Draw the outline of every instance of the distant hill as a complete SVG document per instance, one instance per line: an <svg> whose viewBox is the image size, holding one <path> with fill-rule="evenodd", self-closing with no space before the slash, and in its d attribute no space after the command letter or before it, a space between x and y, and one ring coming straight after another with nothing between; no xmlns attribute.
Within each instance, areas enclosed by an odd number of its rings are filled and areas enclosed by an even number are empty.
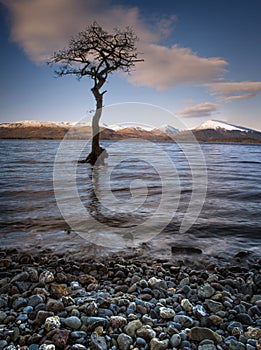
<svg viewBox="0 0 261 350"><path fill-rule="evenodd" d="M180 142L193 141L191 135L193 134L199 142L234 142L257 143L261 143L261 132L241 126L238 126L215 120L210 120L203 123L197 127L191 130L180 131L171 125L163 125L157 129L141 125L137 126L129 123L120 125L114 125L108 126L104 124L101 128L101 139L117 140L129 138L139 138L158 141L175 141ZM91 125L88 123L76 124L78 123L52 122L45 122L29 120L0 124L0 139L63 139L65 135L71 139L87 139L91 137L92 131Z"/></svg>
<svg viewBox="0 0 261 350"><path fill-rule="evenodd" d="M199 142L230 142L253 143L261 143L261 132L241 126L238 126L221 121L214 120L210 120L203 123L194 129L190 130L194 135ZM180 141L184 141L190 137L190 132L184 131L179 133L177 139Z"/></svg>

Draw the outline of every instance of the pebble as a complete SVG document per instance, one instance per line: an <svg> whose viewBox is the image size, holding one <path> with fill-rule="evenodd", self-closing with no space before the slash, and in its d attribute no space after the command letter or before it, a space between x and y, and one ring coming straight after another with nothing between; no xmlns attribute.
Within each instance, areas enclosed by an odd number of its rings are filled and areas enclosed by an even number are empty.
<svg viewBox="0 0 261 350"><path fill-rule="evenodd" d="M118 329L124 327L127 323L127 319L125 317L121 316L111 316L110 319L110 324L112 327L113 328Z"/></svg>
<svg viewBox="0 0 261 350"><path fill-rule="evenodd" d="M183 327L191 327L194 323L193 319L191 317L184 315L175 315L174 318L174 322L180 323Z"/></svg>
<svg viewBox="0 0 261 350"><path fill-rule="evenodd" d="M197 341L200 342L203 340L207 339L212 340L216 342L220 342L222 341L222 337L218 334L212 330L208 328L202 327L194 327L189 330L189 339L193 341Z"/></svg>
<svg viewBox="0 0 261 350"><path fill-rule="evenodd" d="M238 261L233 263L222 260L220 264L215 263L205 264L203 260L189 263L178 261L170 262L165 259L148 257L143 259L133 256L127 258L120 254L111 259L106 257L101 264L92 259L79 262L70 257L57 256L53 259L42 254L41 257L18 259L16 255L8 254L9 258L8 269L6 264L1 265L0 278L0 350L41 350L55 349L80 350L123 350L159 350L163 349L200 350L261 350L261 332L260 328L261 300L260 296L261 276L256 265L252 262L245 266L240 267Z"/></svg>
<svg viewBox="0 0 261 350"><path fill-rule="evenodd" d="M100 336L95 332L94 331L91 335L91 339L92 347L93 350L107 350L107 345L106 341L104 337Z"/></svg>
<svg viewBox="0 0 261 350"><path fill-rule="evenodd" d="M117 341L118 345L120 350L129 350L131 345L132 345L133 342L132 337L124 333L122 333L118 336Z"/></svg>
<svg viewBox="0 0 261 350"><path fill-rule="evenodd" d="M199 298L204 299L206 299L212 297L215 293L215 289L209 284L204 284L203 286L199 288L198 293Z"/></svg>
<svg viewBox="0 0 261 350"><path fill-rule="evenodd" d="M153 338L150 342L150 349L153 350L164 350L168 348L168 343L169 343L168 339L162 340L162 341L157 338Z"/></svg>
<svg viewBox="0 0 261 350"><path fill-rule="evenodd" d="M39 282L45 283L44 284L53 282L54 281L54 277L53 273L47 270L45 271L44 271L40 274L39 278Z"/></svg>
<svg viewBox="0 0 261 350"><path fill-rule="evenodd" d="M193 305L191 303L188 299L182 299L181 301L181 305L183 309L187 312L189 312L193 309Z"/></svg>
<svg viewBox="0 0 261 350"><path fill-rule="evenodd" d="M160 317L162 317L164 319L172 319L175 315L175 311L173 309L164 307L161 307L160 310Z"/></svg>
<svg viewBox="0 0 261 350"><path fill-rule="evenodd" d="M247 338L256 339L260 339L261 337L261 330L260 328L248 327L247 332L244 333L245 337Z"/></svg>
<svg viewBox="0 0 261 350"><path fill-rule="evenodd" d="M47 317L44 324L44 328L45 328L47 332L51 331L51 330L59 328L61 324L60 321L59 317L57 316L50 316L52 317Z"/></svg>
<svg viewBox="0 0 261 350"><path fill-rule="evenodd" d="M181 341L181 336L178 334L173 334L170 339L170 342L171 346L176 348L176 347L180 345Z"/></svg>
<svg viewBox="0 0 261 350"><path fill-rule="evenodd" d="M132 337L136 336L135 335L135 333L138 329L142 327L142 324L140 320L134 320L130 322L126 325L124 329L127 334L128 335Z"/></svg>
<svg viewBox="0 0 261 350"><path fill-rule="evenodd" d="M210 311L215 313L222 310L223 308L223 304L219 302L209 299L204 301L206 306Z"/></svg>
<svg viewBox="0 0 261 350"><path fill-rule="evenodd" d="M201 341L199 345L198 350L215 350L217 349L213 342L213 341L206 339L208 340L205 340Z"/></svg>
<svg viewBox="0 0 261 350"><path fill-rule="evenodd" d="M64 320L64 324L68 327L72 329L76 329L75 330L80 328L82 323L80 319L79 318L75 316L70 316L72 317L69 317Z"/></svg>

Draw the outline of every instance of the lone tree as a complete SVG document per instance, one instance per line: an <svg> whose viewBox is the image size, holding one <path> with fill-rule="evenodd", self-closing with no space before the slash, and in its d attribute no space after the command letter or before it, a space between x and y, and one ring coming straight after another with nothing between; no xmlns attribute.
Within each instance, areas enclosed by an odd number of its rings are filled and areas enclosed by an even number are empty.
<svg viewBox="0 0 261 350"><path fill-rule="evenodd" d="M58 67L55 71L57 76L74 75L80 80L82 77L86 76L92 79L93 85L91 89L96 101L96 109L92 121L92 147L91 152L87 157L85 161L94 165L98 159L103 163L107 153L100 145L99 138L99 121L101 117L103 104L103 95L107 92L101 90L107 79L110 74L118 70L129 73L134 69L136 63L144 60L138 59L138 55L136 45L138 39L134 32L131 28L127 27L123 30L114 29L113 33L109 33L95 22L80 32L70 40L68 47L54 53L47 64L53 65L57 63Z"/></svg>

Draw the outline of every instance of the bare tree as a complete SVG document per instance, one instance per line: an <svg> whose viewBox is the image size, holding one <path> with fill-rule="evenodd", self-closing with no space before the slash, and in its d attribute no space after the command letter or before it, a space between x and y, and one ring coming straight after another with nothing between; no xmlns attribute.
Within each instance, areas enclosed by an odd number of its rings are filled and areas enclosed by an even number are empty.
<svg viewBox="0 0 261 350"><path fill-rule="evenodd" d="M92 121L92 148L91 152L87 157L85 161L94 165L99 157L100 162L104 163L104 158L108 156L106 151L100 146L99 137L99 121L101 117L103 104L103 95L107 92L101 90L109 75L115 71L120 70L127 73L131 72L135 66L135 63L143 61L142 59L138 59L138 55L136 45L138 39L134 32L131 28L127 27L123 30L114 29L113 33L109 33L95 22L71 39L67 47L62 50L55 52L49 60L48 64L55 64L59 65L55 72L58 76L74 75L79 79L86 76L93 80L93 85L91 89L96 101L96 109Z"/></svg>

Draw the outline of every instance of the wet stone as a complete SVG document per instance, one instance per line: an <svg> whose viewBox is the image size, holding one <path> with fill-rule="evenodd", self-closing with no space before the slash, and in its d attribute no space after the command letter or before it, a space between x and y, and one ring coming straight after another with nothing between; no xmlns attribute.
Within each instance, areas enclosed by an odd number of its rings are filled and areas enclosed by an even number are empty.
<svg viewBox="0 0 261 350"><path fill-rule="evenodd" d="M157 338L153 338L150 342L150 349L153 350L164 350L168 348L168 343L169 343L168 339L162 340L162 341Z"/></svg>
<svg viewBox="0 0 261 350"><path fill-rule="evenodd" d="M30 296L28 301L28 305L34 307L39 304L44 302L44 300L45 300L43 296L41 295L35 294L37 295L34 295Z"/></svg>
<svg viewBox="0 0 261 350"><path fill-rule="evenodd" d="M21 308L26 306L27 304L27 300L24 298L20 297L18 298L13 302L12 307L16 310L20 309Z"/></svg>
<svg viewBox="0 0 261 350"><path fill-rule="evenodd" d="M181 341L181 336L178 334L173 334L170 339L170 342L171 346L176 348L176 347L180 345Z"/></svg>
<svg viewBox="0 0 261 350"><path fill-rule="evenodd" d="M91 334L91 339L92 347L90 347L94 350L107 350L107 346L106 339L104 337L100 336L95 332Z"/></svg>
<svg viewBox="0 0 261 350"><path fill-rule="evenodd" d="M174 322L180 323L182 326L187 327L191 327L194 323L193 319L191 317L184 315L175 315L174 318Z"/></svg>
<svg viewBox="0 0 261 350"><path fill-rule="evenodd" d="M68 327L72 329L78 329L80 328L82 323L80 319L79 318L75 316L70 316L72 317L69 317L64 320L64 324Z"/></svg>
<svg viewBox="0 0 261 350"><path fill-rule="evenodd" d="M164 307L161 307L160 310L160 317L162 317L164 319L172 319L175 315L175 311L173 309Z"/></svg>
<svg viewBox="0 0 261 350"><path fill-rule="evenodd" d="M129 350L133 342L132 338L128 335L124 333L122 333L118 336L117 341L118 345L120 350Z"/></svg>
<svg viewBox="0 0 261 350"><path fill-rule="evenodd" d="M140 320L134 320L130 322L125 326L124 331L125 329L125 331L129 336L133 337L135 336L135 332L140 328L142 327L142 324Z"/></svg>

